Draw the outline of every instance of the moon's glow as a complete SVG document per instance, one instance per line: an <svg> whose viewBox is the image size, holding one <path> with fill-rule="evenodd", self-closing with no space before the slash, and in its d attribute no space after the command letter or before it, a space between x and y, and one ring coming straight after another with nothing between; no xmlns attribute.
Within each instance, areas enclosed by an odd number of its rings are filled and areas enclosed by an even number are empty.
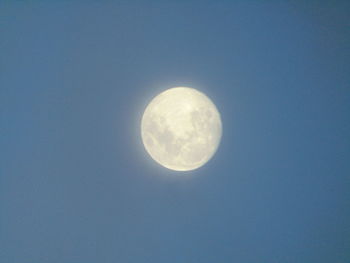
<svg viewBox="0 0 350 263"><path fill-rule="evenodd" d="M173 170L182 171L193 170L205 164L214 154L220 142L222 131L222 127L220 115L216 107L210 99L202 93L194 89L185 87L177 87L166 90L155 97L146 108L142 118L141 129L142 141L147 151L155 161L165 167Z"/></svg>

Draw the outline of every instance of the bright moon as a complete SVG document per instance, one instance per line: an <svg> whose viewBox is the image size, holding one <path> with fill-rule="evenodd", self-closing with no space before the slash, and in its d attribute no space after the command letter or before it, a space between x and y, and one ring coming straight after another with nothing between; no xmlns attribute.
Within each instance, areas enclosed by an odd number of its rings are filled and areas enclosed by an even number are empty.
<svg viewBox="0 0 350 263"><path fill-rule="evenodd" d="M184 87L176 87L164 91L155 97L146 108L142 118L141 129L142 140L146 150L154 160L163 166L171 170L182 171L194 170L204 165L214 155L219 145L222 133L222 125L220 115L214 103L204 94L192 88Z"/></svg>

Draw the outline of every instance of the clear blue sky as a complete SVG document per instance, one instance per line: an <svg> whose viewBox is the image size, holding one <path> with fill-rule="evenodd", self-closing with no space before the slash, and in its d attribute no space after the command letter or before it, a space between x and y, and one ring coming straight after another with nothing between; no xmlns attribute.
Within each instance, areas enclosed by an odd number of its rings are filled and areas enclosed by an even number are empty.
<svg viewBox="0 0 350 263"><path fill-rule="evenodd" d="M0 8L0 263L30 262L35 263L214 263L350 263L350 6L348 1L174 1L98 1L2 1ZM163 168L152 161L143 148L139 131L142 112L151 98L161 91L174 86L189 86L203 91L214 101L223 117L223 139L215 157L204 167L184 175Z"/></svg>

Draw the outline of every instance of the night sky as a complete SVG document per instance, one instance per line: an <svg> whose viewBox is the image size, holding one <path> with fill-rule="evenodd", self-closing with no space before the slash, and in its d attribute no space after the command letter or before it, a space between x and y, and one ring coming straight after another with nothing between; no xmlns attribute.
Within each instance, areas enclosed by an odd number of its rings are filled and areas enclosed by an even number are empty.
<svg viewBox="0 0 350 263"><path fill-rule="evenodd" d="M183 1L1 1L0 11L0 263L233 263L350 263L350 1ZM140 134L140 123L144 109L153 97L164 90L176 86L189 86L204 92L213 100L221 114L223 125L223 136L216 155L204 166L191 172L171 171L155 163L144 149Z"/></svg>

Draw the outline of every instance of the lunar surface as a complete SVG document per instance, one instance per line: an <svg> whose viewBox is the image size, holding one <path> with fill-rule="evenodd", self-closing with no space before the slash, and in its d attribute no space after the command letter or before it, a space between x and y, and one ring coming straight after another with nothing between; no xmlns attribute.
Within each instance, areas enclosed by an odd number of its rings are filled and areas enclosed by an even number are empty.
<svg viewBox="0 0 350 263"><path fill-rule="evenodd" d="M222 125L220 115L216 107L210 99L204 94L192 88L184 87L176 87L164 91L155 97L146 108L142 118L141 127L141 132L142 140L146 150L154 160L163 166L169 169L179 171L185 171L197 169L206 163L215 153L219 145L222 133Z"/></svg>

